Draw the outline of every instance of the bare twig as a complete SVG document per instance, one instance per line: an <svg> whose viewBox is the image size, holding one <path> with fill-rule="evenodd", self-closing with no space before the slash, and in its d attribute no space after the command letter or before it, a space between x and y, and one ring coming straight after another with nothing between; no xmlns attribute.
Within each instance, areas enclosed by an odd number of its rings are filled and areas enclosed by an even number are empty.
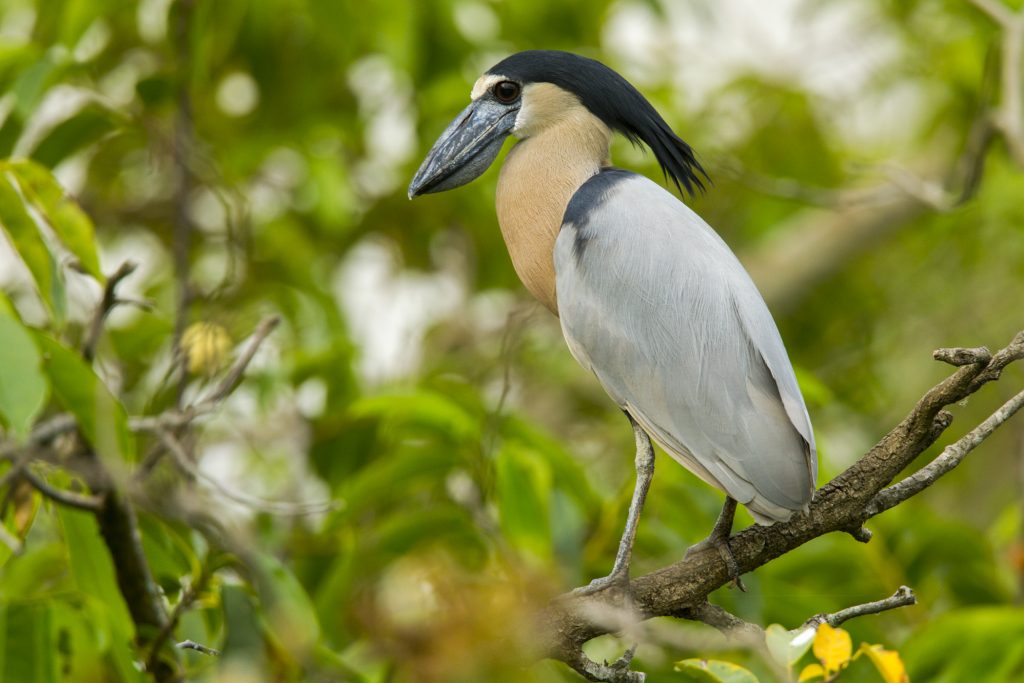
<svg viewBox="0 0 1024 683"><path fill-rule="evenodd" d="M205 563L197 580L185 587L167 622L155 638L150 646L150 652L147 662L147 670L154 670L158 662L160 653L164 645L170 637L185 610L189 608L203 589L209 578L209 574ZM181 643L176 646L182 648Z"/></svg>
<svg viewBox="0 0 1024 683"><path fill-rule="evenodd" d="M102 496L83 494L56 488L52 486L42 478L28 469L24 469L19 475L46 497L51 499L60 504L79 509L95 512L100 511L105 501Z"/></svg>
<svg viewBox="0 0 1024 683"><path fill-rule="evenodd" d="M182 444L170 430L162 430L157 433L163 445L172 456L179 468L195 479L201 481L217 491L221 496L252 509L273 514L297 516L327 512L337 508L337 504L332 501L309 503L274 501L268 500L230 489L203 472L189 455Z"/></svg>
<svg viewBox="0 0 1024 683"><path fill-rule="evenodd" d="M215 389L198 404L215 404L221 402L234 391L260 346L267 337L277 326L280 322L280 316L274 315L262 320L254 331L248 346L235 362Z"/></svg>
<svg viewBox="0 0 1024 683"><path fill-rule="evenodd" d="M750 189L765 195L802 202L814 206L834 208L877 203L891 199L895 188L885 185L860 188L829 188L809 185L792 178L771 176L759 173L750 169L738 157L719 155L714 165L714 172L727 176Z"/></svg>
<svg viewBox="0 0 1024 683"><path fill-rule="evenodd" d="M122 281L136 270L138 264L126 260L107 280L102 297L92 318L87 336L83 345L82 354L86 361L90 361L95 357L96 349L102 334L103 324L107 316L115 306L126 301L118 298L116 294L116 288Z"/></svg>
<svg viewBox="0 0 1024 683"><path fill-rule="evenodd" d="M848 620L867 615L874 614L916 604L917 600L913 590L906 586L901 586L894 594L888 598L846 608L830 614L826 613L816 615L807 620L804 625L816 627L823 623L828 623L831 627L836 627Z"/></svg>
<svg viewBox="0 0 1024 683"><path fill-rule="evenodd" d="M896 484L879 492L865 509L869 516L874 516L897 505L935 483L936 480L960 464L967 455L1013 415L1024 405L1024 390L1005 403L999 409L966 435L944 449L940 455L927 465Z"/></svg>
<svg viewBox="0 0 1024 683"><path fill-rule="evenodd" d="M177 643L176 647L180 649L187 649L197 651L203 654L211 656L219 656L221 651L201 644L192 640L186 640L181 642Z"/></svg>
<svg viewBox="0 0 1024 683"><path fill-rule="evenodd" d="M975 378L972 383L972 388L978 388L983 384L999 378L1001 372L1008 364L1024 358L1024 331L1017 334L1008 346L997 352L983 369Z"/></svg>
<svg viewBox="0 0 1024 683"><path fill-rule="evenodd" d="M60 414L37 424L29 436L26 443L22 445L11 443L0 444L0 459L18 458L22 452L44 446L57 437L75 431L77 423L71 414Z"/></svg>

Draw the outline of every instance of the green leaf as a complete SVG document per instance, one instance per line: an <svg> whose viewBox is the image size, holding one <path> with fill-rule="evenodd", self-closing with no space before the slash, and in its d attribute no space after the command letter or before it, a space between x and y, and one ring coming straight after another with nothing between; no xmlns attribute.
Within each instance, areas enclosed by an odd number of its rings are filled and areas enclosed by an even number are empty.
<svg viewBox="0 0 1024 683"><path fill-rule="evenodd" d="M67 548L72 575L79 592L98 598L115 621L131 625L131 618L117 585L114 567L107 548L102 539L97 521L92 513L63 506L56 506Z"/></svg>
<svg viewBox="0 0 1024 683"><path fill-rule="evenodd" d="M694 658L680 661L675 663L675 670L683 673L692 680L704 683L758 683L758 679L747 669L728 662L717 660L707 660Z"/></svg>
<svg viewBox="0 0 1024 683"><path fill-rule="evenodd" d="M11 89L15 97L15 111L26 121L31 115L53 77L60 74L59 65L48 55L23 71L15 81Z"/></svg>
<svg viewBox="0 0 1024 683"><path fill-rule="evenodd" d="M32 425L45 404L48 392L48 383L41 369L42 359L31 335L16 316L0 293L0 382L0 418L4 419L17 439L22 442L28 435Z"/></svg>
<svg viewBox="0 0 1024 683"><path fill-rule="evenodd" d="M89 105L60 123L50 130L31 153L32 158L49 167L53 167L85 146L102 139L104 135L117 128L117 124L110 111L97 105Z"/></svg>
<svg viewBox="0 0 1024 683"><path fill-rule="evenodd" d="M1014 605L953 609L917 630L905 645L900 648L911 681L927 681L931 683L958 683L965 680L974 683L999 683L1024 679L1024 611Z"/></svg>
<svg viewBox="0 0 1024 683"><path fill-rule="evenodd" d="M63 244L77 257L80 264L86 271L102 282L104 277L100 269L95 239L95 231L92 221L76 202L67 194L49 170L45 167L31 160L22 160L11 163L11 167L18 179L25 196L47 221Z"/></svg>
<svg viewBox="0 0 1024 683"><path fill-rule="evenodd" d="M543 456L535 451L511 443L505 445L496 458L496 480L499 517L505 537L518 547L539 559L549 559L552 554L550 507L552 479L550 466Z"/></svg>
<svg viewBox="0 0 1024 683"><path fill-rule="evenodd" d="M480 421L474 416L469 414L464 408L448 398L435 392L422 391L417 393L385 395L364 398L353 403L349 414L354 418L376 417L382 420L388 430L415 428L443 437L455 443L480 440Z"/></svg>
<svg viewBox="0 0 1024 683"><path fill-rule="evenodd" d="M111 637L103 618L97 615L98 601L87 600L79 602L71 602L63 600L52 600L47 603L51 609L52 633L53 640L51 658L56 660L64 681L94 681L109 680L111 676L104 656L109 648Z"/></svg>
<svg viewBox="0 0 1024 683"><path fill-rule="evenodd" d="M772 624L766 628L766 640L767 646L774 660L783 666L788 667L797 662L812 646L816 632L814 628L795 629L791 631L778 624Z"/></svg>
<svg viewBox="0 0 1024 683"><path fill-rule="evenodd" d="M276 641L282 645L285 651L301 660L303 653L312 651L320 636L320 627L315 608L307 592L292 573L274 557L261 554L258 558L259 564L259 587L269 634Z"/></svg>
<svg viewBox="0 0 1024 683"><path fill-rule="evenodd" d="M84 595L91 612L90 619L97 627L108 630L110 634L109 643L104 643L109 649L110 658L122 681L135 681L141 679L133 664L134 656L130 645L134 638L135 628L125 602L119 590L113 564L108 550L101 537L98 524L93 513L56 505L57 514L62 527L72 576L79 592Z"/></svg>
<svg viewBox="0 0 1024 683"><path fill-rule="evenodd" d="M21 258L29 269L44 304L49 312L57 315L58 319L63 318L64 299L63 286L57 272L57 264L42 238L39 229L29 213L11 177L4 166L0 165L0 223Z"/></svg>
<svg viewBox="0 0 1024 683"><path fill-rule="evenodd" d="M0 605L0 681L23 681L27 683L54 683L58 680L56 667L57 659L54 655L54 644L51 638L50 607L44 604L18 604Z"/></svg>
<svg viewBox="0 0 1024 683"><path fill-rule="evenodd" d="M250 592L240 585L226 584L221 588L221 601L225 616L225 637L222 649L222 656L226 661L237 658L262 669L266 666L266 661L262 635L259 628L260 613ZM188 656L197 658L206 656L197 653Z"/></svg>
<svg viewBox="0 0 1024 683"><path fill-rule="evenodd" d="M129 429L127 415L125 409L88 365L74 352L42 333L36 333L35 337L44 358L44 368L49 377L53 392L65 409L74 415L85 438L92 446L100 457L109 462L134 461L136 445L134 436Z"/></svg>

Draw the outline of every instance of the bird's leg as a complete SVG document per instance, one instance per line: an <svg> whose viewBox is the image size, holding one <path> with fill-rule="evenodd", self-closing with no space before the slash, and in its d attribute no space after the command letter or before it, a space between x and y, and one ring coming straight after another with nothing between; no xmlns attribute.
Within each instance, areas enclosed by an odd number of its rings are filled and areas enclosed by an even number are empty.
<svg viewBox="0 0 1024 683"><path fill-rule="evenodd" d="M589 585L573 590L577 594L591 594L615 586L623 587L628 584L630 559L640 516L653 475L655 457L652 443L649 437L635 420L626 413L634 432L636 447L635 465L636 471L636 482L628 514L625 528L621 538L612 571L608 576L593 580Z"/></svg>
<svg viewBox="0 0 1024 683"><path fill-rule="evenodd" d="M716 548L726 565L733 582L740 590L745 591L745 587L740 577L739 567L729 545L730 537L737 505L737 501L727 496L722 510L711 532L707 538L689 548L686 552L686 558L709 547Z"/></svg>

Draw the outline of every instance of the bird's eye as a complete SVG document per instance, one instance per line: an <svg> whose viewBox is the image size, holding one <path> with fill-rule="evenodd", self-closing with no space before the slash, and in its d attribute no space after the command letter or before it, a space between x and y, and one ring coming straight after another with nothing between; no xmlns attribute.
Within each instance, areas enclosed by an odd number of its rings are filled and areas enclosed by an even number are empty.
<svg viewBox="0 0 1024 683"><path fill-rule="evenodd" d="M521 89L519 85L512 81L501 81L494 85L492 89L493 96L501 103L508 104L513 102L519 97Z"/></svg>

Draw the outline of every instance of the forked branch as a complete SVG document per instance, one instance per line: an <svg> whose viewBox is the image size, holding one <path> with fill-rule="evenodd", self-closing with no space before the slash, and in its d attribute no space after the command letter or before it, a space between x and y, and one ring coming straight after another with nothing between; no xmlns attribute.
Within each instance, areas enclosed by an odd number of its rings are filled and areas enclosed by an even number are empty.
<svg viewBox="0 0 1024 683"><path fill-rule="evenodd" d="M940 437L953 418L944 408L963 400L991 381L997 380L1005 366L1024 357L1024 332L1020 333L1004 348L991 355L986 349L940 349L934 357L959 367L955 372L925 393L908 415L863 457L817 491L808 511L794 516L790 521L767 526L751 526L732 537L729 544L742 573L755 569L817 537L836 531L852 533L865 542L870 536L862 528L865 521L925 490L957 465L974 449L1024 405L1024 391L1016 395L980 424L916 472L891 487L892 480ZM565 662L592 680L628 680L623 678L593 678L597 671L582 652L582 645L593 637L617 631L629 619L601 619L594 616L632 611L633 623L658 616L677 616L701 621L727 632L756 631L760 629L708 603L707 596L730 581L730 572L716 549L693 553L677 563L631 580L627 596L611 592L588 595L566 594L551 602L539 616L539 643L544 643L546 655ZM853 617L878 612L913 603L916 599L911 590L902 588L890 598L814 618L834 625Z"/></svg>

